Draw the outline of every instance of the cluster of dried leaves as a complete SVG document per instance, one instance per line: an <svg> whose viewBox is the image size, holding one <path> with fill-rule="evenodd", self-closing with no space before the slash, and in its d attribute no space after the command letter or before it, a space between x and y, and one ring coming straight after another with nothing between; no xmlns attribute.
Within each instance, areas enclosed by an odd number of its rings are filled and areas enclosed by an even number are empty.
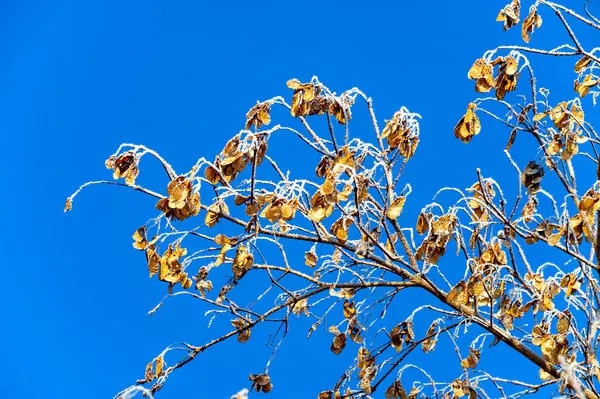
<svg viewBox="0 0 600 399"><path fill-rule="evenodd" d="M144 377L136 382L157 393L172 373L212 346L235 337L239 343L252 342L252 330L275 327L269 342L273 354L263 369L249 376L253 390L269 393L274 387L268 370L290 327L309 322L309 337L323 328L329 334L331 355L351 354L352 362L332 388L317 395L319 399L372 397L379 390L389 399L507 397L518 397L552 387L566 397L598 398L599 381L597 309L600 305L598 256L600 252L600 189L595 177L585 172L591 162L598 169L600 137L584 116L583 101L596 100L600 49L585 50L571 27L574 22L599 34L600 22L584 7L585 15L550 1L537 0L521 22L521 2L514 0L497 15L507 30L521 23L521 37L528 44L534 31L542 27L541 9L554 13L572 43L550 50L521 46L503 46L489 51L473 63L466 76L475 81L475 92L496 94L472 101L453 132L465 144L484 131L478 115L488 116L510 131L505 153L520 182L515 197L509 200L498 182L477 172L476 180L467 190L443 189L459 196L455 203L445 208L436 202L426 205L413 217L403 217L405 205L420 206L409 201L412 186L400 183L407 163L415 157L419 141L419 116L402 107L380 128L371 99L355 87L338 95L316 79L303 83L295 79L287 81L291 103L279 96L256 104L246 114L245 129L230 139L212 162L202 157L186 174L178 174L159 154L143 146L124 144L105 162L116 180L125 178L125 184L106 181L86 183L67 200L65 210L71 210L73 198L85 186L102 183L124 185L156 198L158 214L133 233L133 247L145 253L149 274L168 284L168 298L184 294L201 301L210 313L229 318L227 329L200 346L185 344L185 355L179 359L170 347L147 365ZM538 88L530 55L574 57L576 97L551 104L548 90ZM302 168L284 174L277 159L288 155L271 152L269 142L290 133L319 157L308 177ZM159 160L169 179L162 194L136 184L140 160L147 154ZM509 351L540 372L504 377L485 371L501 351ZM353 111L362 102L372 120L372 143L348 134ZM435 380L436 367L428 371L423 368L436 349L449 356L445 377ZM298 127L270 126L274 107L287 108ZM407 299L416 288L429 295L421 306ZM527 143L515 145L516 137L531 136L534 150L527 152ZM317 116L327 120L326 128L319 132L310 125ZM250 303L239 299L239 291L256 292ZM261 287L248 275L264 276L268 283ZM454 250L453 265L440 264ZM213 293L213 281L219 281L220 288ZM174 357L169 368L164 357ZM521 150L513 160L514 147Z"/></svg>

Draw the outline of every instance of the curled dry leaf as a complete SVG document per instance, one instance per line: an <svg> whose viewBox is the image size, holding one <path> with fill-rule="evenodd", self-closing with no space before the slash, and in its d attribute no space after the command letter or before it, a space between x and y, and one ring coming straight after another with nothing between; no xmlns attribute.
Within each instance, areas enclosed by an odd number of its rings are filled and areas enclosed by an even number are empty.
<svg viewBox="0 0 600 399"><path fill-rule="evenodd" d="M304 298L297 301L292 305L291 309L294 314L298 315L302 313L308 315L308 298Z"/></svg>
<svg viewBox="0 0 600 399"><path fill-rule="evenodd" d="M132 236L133 240L134 240L133 244L132 244L134 248L139 250L144 251L151 245L155 244L157 240L157 237L154 237L150 243L147 239L147 230L144 225L136 230Z"/></svg>
<svg viewBox="0 0 600 399"><path fill-rule="evenodd" d="M560 287L565 289L565 295L568 297L574 294L581 287L582 279L578 279L575 273L571 273L569 274L565 274L563 278L561 279L560 283Z"/></svg>
<svg viewBox="0 0 600 399"><path fill-rule="evenodd" d="M495 87L496 83L493 74L493 65L483 58L478 58L471 67L468 72L468 79L476 80L475 87L476 92L488 92Z"/></svg>
<svg viewBox="0 0 600 399"><path fill-rule="evenodd" d="M507 56L502 58L500 65L495 87L496 89L496 98L499 100L503 100L507 92L514 91L516 88L518 76L518 61L511 56Z"/></svg>
<svg viewBox="0 0 600 399"><path fill-rule="evenodd" d="M422 349L424 353L428 353L434 350L435 346L436 346L437 340L436 335L435 335L439 321L437 320L431 324L426 333L426 337L427 337L422 343Z"/></svg>
<svg viewBox="0 0 600 399"><path fill-rule="evenodd" d="M267 393L271 391L273 387L273 385L268 374L264 373L265 374L256 374L258 375L250 374L249 379L252 383L251 390L255 389L258 392L263 392Z"/></svg>
<svg viewBox="0 0 600 399"><path fill-rule="evenodd" d="M479 361L480 355L480 351L476 349L470 348L469 349L469 354L467 358L461 360L461 366L465 369L471 368L471 369L476 367Z"/></svg>
<svg viewBox="0 0 600 399"><path fill-rule="evenodd" d="M524 222L530 222L534 220L534 215L535 215L537 211L538 201L535 195L530 195L527 202L523 208L522 213L522 217Z"/></svg>
<svg viewBox="0 0 600 399"><path fill-rule="evenodd" d="M454 130L455 137L460 139L464 143L470 142L473 136L479 134L481 130L481 125L479 119L475 113L476 107L475 103L470 103L467 110L466 114L461 118L455 127Z"/></svg>
<svg viewBox="0 0 600 399"><path fill-rule="evenodd" d="M248 251L244 245L239 245L236 250L236 254L232 264L232 269L235 279L237 280L241 279L252 266L254 261L254 258L252 254L248 252Z"/></svg>
<svg viewBox="0 0 600 399"><path fill-rule="evenodd" d="M180 176L170 182L167 187L167 191L170 197L161 199L156 203L156 208L164 212L167 218L171 219L175 218L180 221L182 221L192 216L198 215L200 208L200 196L198 192L194 192L191 181L193 178L193 172L189 179L184 176Z"/></svg>
<svg viewBox="0 0 600 399"><path fill-rule="evenodd" d="M347 339L347 337L345 333L340 333L335 336L331 345L330 350L337 355L341 354L346 345Z"/></svg>
<svg viewBox="0 0 600 399"><path fill-rule="evenodd" d="M220 219L223 215L229 215L229 210L226 204L222 201L218 201L209 207L204 222L206 226L211 227L215 226Z"/></svg>
<svg viewBox="0 0 600 399"><path fill-rule="evenodd" d="M311 267L316 267L318 261L318 257L314 250L309 251L305 252L305 265Z"/></svg>
<svg viewBox="0 0 600 399"><path fill-rule="evenodd" d="M577 73L580 73L591 64L592 60L591 58L586 55L585 55L577 61L574 67L574 71Z"/></svg>
<svg viewBox="0 0 600 399"><path fill-rule="evenodd" d="M197 274L194 278L196 280L195 287L200 293L201 296L204 297L206 296L206 292L212 290L213 286L211 281L207 279L208 275L208 269L203 266L199 270Z"/></svg>
<svg viewBox="0 0 600 399"><path fill-rule="evenodd" d="M532 32L536 29L540 28L542 24L542 20L541 16L537 12L537 8L534 6L532 6L528 15L524 20L522 24L521 36L525 43L530 43L530 36Z"/></svg>
<svg viewBox="0 0 600 399"><path fill-rule="evenodd" d="M299 205L298 198L294 198L290 200L280 197L272 195L267 202L266 206L260 214L260 216L267 219L272 223L279 222L280 224L293 220Z"/></svg>
<svg viewBox="0 0 600 399"><path fill-rule="evenodd" d="M348 240L349 232L349 227L353 224L352 219L344 217L341 218L334 222L330 229L330 233L336 237L340 243L344 243Z"/></svg>
<svg viewBox="0 0 600 399"><path fill-rule="evenodd" d="M519 23L520 13L520 0L513 0L503 8L499 13L496 19L496 21L504 23L504 29L505 31L509 29L515 25Z"/></svg>
<svg viewBox="0 0 600 399"><path fill-rule="evenodd" d="M345 300L343 304L343 309L344 317L349 320L353 319L356 316L357 312L354 302L355 301Z"/></svg>
<svg viewBox="0 0 600 399"><path fill-rule="evenodd" d="M247 342L250 338L251 333L250 328L246 328L248 329L243 330L238 333L238 342L243 343ZM236 319L231 322L233 327L237 329L241 329L245 328L248 324L244 319L240 318Z"/></svg>
<svg viewBox="0 0 600 399"><path fill-rule="evenodd" d="M170 289L175 283L180 283L183 288L187 289L191 287L192 281L184 270L179 259L187 254L187 249L181 247L179 241L174 245L170 244L159 260L159 265L158 276L159 280L170 283ZM157 266L150 262L155 262L156 257L151 253L152 258L149 259L149 266L151 277L154 273L153 272ZM151 251L155 254L154 250L151 245L147 251L147 258L148 256L148 252Z"/></svg>
<svg viewBox="0 0 600 399"><path fill-rule="evenodd" d="M402 322L391 330L390 334L390 338L392 346L396 351L400 351L403 343L413 342L414 338L413 325L412 321L407 320Z"/></svg>
<svg viewBox="0 0 600 399"><path fill-rule="evenodd" d="M455 379L450 385L451 390L452 388L453 398L460 398L469 394L469 399L471 399L471 392L476 392L470 388L468 383L469 382L465 380ZM472 397L474 399L477 397L476 395Z"/></svg>
<svg viewBox="0 0 600 399"><path fill-rule="evenodd" d="M417 221L416 226L417 233L421 235L427 232L429 228L429 221L431 218L431 214L421 212L418 217Z"/></svg>
<svg viewBox="0 0 600 399"><path fill-rule="evenodd" d="M452 239L457 220L455 215L451 213L448 213L438 217L431 217L430 228L427 236L423 241L417 250L415 257L418 260L426 259L430 264L436 264L441 256L445 254L446 248L450 240Z"/></svg>
<svg viewBox="0 0 600 399"><path fill-rule="evenodd" d="M595 78L591 75L586 75L582 81L580 82L577 80L574 81L574 91L578 92L579 96L582 98L586 96L591 88L600 85L600 78Z"/></svg>
<svg viewBox="0 0 600 399"><path fill-rule="evenodd" d="M398 111L393 115L392 119L387 122L381 134L381 140L386 139L390 149L398 148L401 155L407 158L413 157L419 142L418 136L411 131L408 120L403 112Z"/></svg>
<svg viewBox="0 0 600 399"><path fill-rule="evenodd" d="M135 180L139 174L138 163L138 159L132 151L128 151L118 156L112 155L105 162L105 166L109 169L113 169L113 178L116 180L120 178L125 178L126 184L130 186L135 185Z"/></svg>
<svg viewBox="0 0 600 399"><path fill-rule="evenodd" d="M294 90L291 107L291 115L295 117L298 116L305 116L309 114L309 103L317 97L320 93L320 88L311 83L301 83L296 79L292 79L287 82L287 87Z"/></svg>
<svg viewBox="0 0 600 399"><path fill-rule="evenodd" d="M271 119L270 116L270 112L271 102L264 102L262 103L258 103L250 109L246 115L246 122L245 129L248 130L254 125L258 130L264 125L268 125Z"/></svg>
<svg viewBox="0 0 600 399"><path fill-rule="evenodd" d="M145 371L145 382L149 382L157 378L162 375L165 365L165 363L162 355L160 355L151 362L147 364Z"/></svg>

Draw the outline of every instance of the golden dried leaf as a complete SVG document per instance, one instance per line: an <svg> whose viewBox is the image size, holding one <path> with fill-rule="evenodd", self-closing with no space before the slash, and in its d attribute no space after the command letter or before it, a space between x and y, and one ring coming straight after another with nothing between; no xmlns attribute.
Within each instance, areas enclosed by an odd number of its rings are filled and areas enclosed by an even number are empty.
<svg viewBox="0 0 600 399"><path fill-rule="evenodd" d="M577 73L581 73L592 61L592 59L585 55L577 61L573 70Z"/></svg>
<svg viewBox="0 0 600 399"><path fill-rule="evenodd" d="M392 346L396 351L400 351L403 343L408 342L412 342L414 339L413 324L411 320L407 320L402 322L391 330L390 334L390 338Z"/></svg>
<svg viewBox="0 0 600 399"><path fill-rule="evenodd" d="M422 235L423 234L428 231L429 227L429 222L428 220L430 216L423 213L420 213L418 217L416 227L417 233Z"/></svg>
<svg viewBox="0 0 600 399"><path fill-rule="evenodd" d="M217 202L210 206L205 217L204 224L209 227L213 227L220 219L224 215L228 215L229 211L227 205L222 202Z"/></svg>
<svg viewBox="0 0 600 399"><path fill-rule="evenodd" d="M560 282L560 287L565 289L565 295L568 297L572 295L577 291L578 291L581 286L582 280L577 278L576 273L571 273L564 275Z"/></svg>
<svg viewBox="0 0 600 399"><path fill-rule="evenodd" d="M422 343L422 349L424 353L428 353L432 351L433 351L436 345L437 341L435 334L439 321L436 320L431 324L426 333L426 337L428 337Z"/></svg>
<svg viewBox="0 0 600 399"><path fill-rule="evenodd" d="M311 251L307 251L306 253L305 251L305 265L311 267L316 267L318 261L318 257L315 252Z"/></svg>
<svg viewBox="0 0 600 399"><path fill-rule="evenodd" d="M122 154L117 157L113 156L109 157L105 163L106 167L113 170L113 178L116 180L120 178L125 178L127 185L132 186L134 185L139 172L137 165L138 160L133 152L129 151Z"/></svg>
<svg viewBox="0 0 600 399"><path fill-rule="evenodd" d="M151 362L147 364L145 371L145 381L148 382L152 381L155 377L154 369L153 366L153 362Z"/></svg>
<svg viewBox="0 0 600 399"><path fill-rule="evenodd" d="M480 355L480 351L472 348L469 348L469 354L467 358L461 360L461 366L465 369L471 368L475 368L477 365L479 361Z"/></svg>
<svg viewBox="0 0 600 399"><path fill-rule="evenodd" d="M327 217L333 213L334 205L330 200L328 196L322 195L320 191L317 191L313 196L311 200L311 207L307 215L308 219L314 222L319 223Z"/></svg>
<svg viewBox="0 0 600 399"><path fill-rule="evenodd" d="M159 269L160 261L160 257L156 252L153 245L152 245L146 249L146 257L148 268L150 274L149 276L150 278L157 273L158 273Z"/></svg>
<svg viewBox="0 0 600 399"><path fill-rule="evenodd" d="M447 302L454 306L460 307L460 305L464 305L468 304L469 299L467 289L467 285L465 281L461 281L454 287L451 290L447 295Z"/></svg>
<svg viewBox="0 0 600 399"><path fill-rule="evenodd" d="M248 130L254 125L258 130L261 126L270 124L270 110L271 102L264 102L257 104L250 109L246 115L246 122L245 129Z"/></svg>
<svg viewBox="0 0 600 399"><path fill-rule="evenodd" d="M349 320L353 319L356 315L357 311L355 307L355 305L353 301L345 300L343 304L343 309L344 317Z"/></svg>
<svg viewBox="0 0 600 399"><path fill-rule="evenodd" d="M164 360L162 356L163 355L156 357L155 363L156 367L155 376L157 378L162 374L164 365Z"/></svg>
<svg viewBox="0 0 600 399"><path fill-rule="evenodd" d="M244 276L248 270L250 270L253 264L254 258L252 254L248 252L244 245L239 245L236 250L236 254L233 261L232 266L232 270L234 274L235 279L238 280Z"/></svg>
<svg viewBox="0 0 600 399"><path fill-rule="evenodd" d="M489 92L495 85L495 80L493 74L493 66L489 63L483 58L481 58L476 60L468 72L468 78L471 79L476 80L475 87L476 92Z"/></svg>
<svg viewBox="0 0 600 399"><path fill-rule="evenodd" d="M481 129L481 125L479 119L475 114L476 106L474 103L470 103L467 110L466 114L462 117L455 127L454 130L455 137L460 139L464 143L469 143L473 136L479 134Z"/></svg>
<svg viewBox="0 0 600 399"><path fill-rule="evenodd" d="M495 89L496 87L496 98L500 100L504 99L506 93L512 91L516 89L518 74L517 72L518 68L518 63L516 59L510 56L502 57L497 79L496 80Z"/></svg>
<svg viewBox="0 0 600 399"><path fill-rule="evenodd" d="M504 29L505 31L509 29L515 25L519 23L520 13L520 0L513 0L501 10L498 15L496 21L500 22L504 22Z"/></svg>
<svg viewBox="0 0 600 399"><path fill-rule="evenodd" d="M330 229L330 233L334 235L338 240L342 244L346 242L348 238L349 232L349 228L352 223L352 219L348 218L342 217L333 224Z"/></svg>
<svg viewBox="0 0 600 399"><path fill-rule="evenodd" d="M308 299L306 297L295 302L292 306L292 313L298 315L304 312L307 316L308 314L308 302L307 304Z"/></svg>
<svg viewBox="0 0 600 399"><path fill-rule="evenodd" d="M600 83L600 79L594 79L592 75L586 75L581 83L577 80L574 81L574 90L580 94L578 95L582 98L586 96L591 88L598 85Z"/></svg>
<svg viewBox="0 0 600 399"><path fill-rule="evenodd" d="M522 24L521 36L525 43L530 43L530 34L536 29L540 28L543 22L541 16L537 13L537 9L534 5L530 10L529 14L524 20Z"/></svg>
<svg viewBox="0 0 600 399"><path fill-rule="evenodd" d="M394 220L398 218L402 212L406 200L406 196L400 196L395 199L394 199L390 205L390 206L387 211L387 217L390 219Z"/></svg>
<svg viewBox="0 0 600 399"><path fill-rule="evenodd" d="M464 396L468 394L469 392L469 387L467 381L465 380L456 379L450 385L453 392L453 397L455 398L459 398Z"/></svg>

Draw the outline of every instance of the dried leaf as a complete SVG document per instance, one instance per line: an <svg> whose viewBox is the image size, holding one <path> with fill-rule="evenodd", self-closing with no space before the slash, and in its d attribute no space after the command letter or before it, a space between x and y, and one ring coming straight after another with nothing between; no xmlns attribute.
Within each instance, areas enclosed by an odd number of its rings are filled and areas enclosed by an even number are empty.
<svg viewBox="0 0 600 399"><path fill-rule="evenodd" d="M387 211L387 217L392 220L394 220L398 218L402 212L406 200L406 196L400 196L393 200L389 207Z"/></svg>
<svg viewBox="0 0 600 399"><path fill-rule="evenodd" d="M530 34L536 29L540 28L542 24L542 20L541 16L537 13L537 9L534 5L532 8L531 6L528 16L524 20L522 24L521 36L525 43L530 43Z"/></svg>
<svg viewBox="0 0 600 399"><path fill-rule="evenodd" d="M501 10L498 15L496 21L500 22L504 22L504 29L505 31L509 29L515 25L519 23L520 13L520 0L513 0Z"/></svg>
<svg viewBox="0 0 600 399"><path fill-rule="evenodd" d="M461 366L466 369L471 368L475 368L477 365L479 361L480 355L480 351L472 348L469 348L469 354L467 358L461 360Z"/></svg>

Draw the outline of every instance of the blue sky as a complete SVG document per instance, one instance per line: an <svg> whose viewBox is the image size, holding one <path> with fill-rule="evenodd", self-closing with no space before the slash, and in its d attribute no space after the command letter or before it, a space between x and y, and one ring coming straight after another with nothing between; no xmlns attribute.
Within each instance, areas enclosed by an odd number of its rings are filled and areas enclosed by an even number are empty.
<svg viewBox="0 0 600 399"><path fill-rule="evenodd" d="M187 171L201 155L212 159L231 135L243 128L246 112L256 101L282 95L292 98L284 82L295 77L305 82L315 75L337 93L356 86L374 98L377 113L382 121L403 105L422 115L421 144L403 179L413 183L413 211L426 203L440 186L471 186L478 166L489 176L507 167L502 152L509 133L490 121L468 147L453 137L452 128L476 94L466 76L469 66L487 49L502 44L521 44L518 28L505 33L494 18L505 2L468 0L455 5L445 1L370 2L368 7L360 1L305 3L273 1L252 2L154 1L3 1L0 6L0 126L5 205L1 245L4 256L2 302L4 325L0 330L1 376L0 398L108 398L143 375L145 365L167 345L183 341L199 344L212 338L216 332L208 329L203 309L187 299L170 302L153 317L145 315L164 295L164 285L148 279L143 255L131 248L131 233L154 214L154 201L127 190L111 187L95 187L80 194L71 213L63 214L64 199L84 181L111 178L103 162L122 142L142 143L160 152L179 172ZM170 398L225 398L248 385L247 375L262 366L271 353L258 340L245 345L225 345L213 349L173 376L158 397ZM287 339L273 366L274 398L313 398L343 374L343 363L328 351L328 339L305 342L304 331ZM550 46L562 37L550 24L533 35L532 46ZM570 77L564 86L556 85L553 93L573 99ZM552 77L553 69L537 75L541 83ZM152 184L151 174L143 171L139 182ZM306 349L312 344L322 348L316 355ZM441 353L431 368L443 368ZM300 161L298 167L305 171L315 167ZM290 142L293 157L300 143ZM164 192L165 180L153 187ZM307 377L318 369L313 381Z"/></svg>

